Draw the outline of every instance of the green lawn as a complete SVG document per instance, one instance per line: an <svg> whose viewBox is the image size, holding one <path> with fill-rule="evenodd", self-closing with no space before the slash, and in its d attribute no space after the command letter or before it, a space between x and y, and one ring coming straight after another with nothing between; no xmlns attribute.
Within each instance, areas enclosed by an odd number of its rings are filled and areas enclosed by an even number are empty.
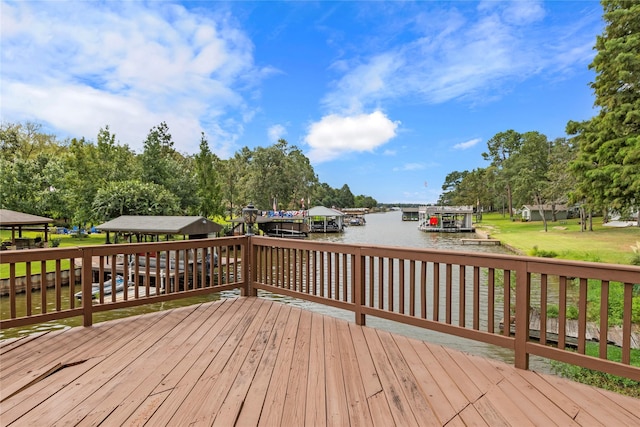
<svg viewBox="0 0 640 427"><path fill-rule="evenodd" d="M483 232L526 255L534 255L537 249L537 253L554 252L556 258L622 264L630 264L633 256L632 246L637 245L640 240L640 227L617 228L603 226L601 217L594 218L594 231L580 232L579 219L571 219L561 222L548 222L548 232L544 231L543 222L530 222L512 221L500 214L492 213L483 215L482 221L475 224L476 229Z"/></svg>
<svg viewBox="0 0 640 427"><path fill-rule="evenodd" d="M74 237L70 235L49 234L49 241L50 247L53 239L59 239L59 247L66 247L100 245L105 243L106 234L91 234L80 237ZM9 264L4 264L0 266L0 278L9 278ZM23 232L21 237L28 238L40 237L44 240L44 236L42 232ZM22 276L26 274L26 267L25 263L18 263L16 266L16 276ZM8 230L0 230L0 238L2 241L11 240L11 232ZM34 263L32 266L32 274L40 274L40 263ZM47 271L55 271L55 261L47 261ZM69 260L63 260L61 266L64 270L69 268Z"/></svg>

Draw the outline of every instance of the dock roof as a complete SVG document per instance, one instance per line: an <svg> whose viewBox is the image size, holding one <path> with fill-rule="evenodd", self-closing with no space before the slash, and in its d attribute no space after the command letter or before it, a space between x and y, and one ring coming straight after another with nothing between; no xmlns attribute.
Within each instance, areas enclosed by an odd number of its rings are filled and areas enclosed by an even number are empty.
<svg viewBox="0 0 640 427"><path fill-rule="evenodd" d="M204 217L200 216L121 216L98 226L96 228L102 231L123 232L127 232L145 234L168 234L199 235L212 233L221 231L223 227L219 224L215 223Z"/></svg>
<svg viewBox="0 0 640 427"><path fill-rule="evenodd" d="M53 219L20 212L4 209L0 209L0 226L9 226L32 225L48 224L54 221Z"/></svg>

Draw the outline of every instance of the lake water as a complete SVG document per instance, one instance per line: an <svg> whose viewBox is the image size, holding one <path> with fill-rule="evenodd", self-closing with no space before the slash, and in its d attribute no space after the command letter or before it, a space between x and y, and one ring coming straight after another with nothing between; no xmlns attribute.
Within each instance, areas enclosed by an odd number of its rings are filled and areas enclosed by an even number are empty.
<svg viewBox="0 0 640 427"><path fill-rule="evenodd" d="M463 245L461 239L477 237L472 233L429 233L418 230L417 221L401 221L401 211L393 211L366 215L366 226L347 227L343 233L325 234L319 233L310 235L309 240L337 242L351 244L364 244L464 251L476 251L492 253L511 253L501 246L479 245ZM499 347L406 325L400 324L367 315L367 325L411 337L439 344L469 353L513 363L513 352ZM202 297L152 304L125 309L99 313L95 315L94 322L99 322L115 318L174 308L185 305L210 301L220 299L219 294ZM354 322L353 313L309 302L261 292L261 296ZM31 333L82 325L81 318L72 318L60 321L52 322L4 331L0 331L0 339L24 335ZM543 372L551 372L547 360L531 356L530 368ZM3 312L7 309L8 299L0 298ZM39 298L37 292L33 294L33 300L37 302ZM227 292L222 297L237 295L233 292ZM49 302L55 300L53 292L48 298Z"/></svg>

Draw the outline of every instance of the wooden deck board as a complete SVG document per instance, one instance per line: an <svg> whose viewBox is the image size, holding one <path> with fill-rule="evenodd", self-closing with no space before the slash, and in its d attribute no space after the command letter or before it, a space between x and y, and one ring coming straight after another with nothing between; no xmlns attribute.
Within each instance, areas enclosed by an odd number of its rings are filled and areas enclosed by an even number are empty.
<svg viewBox="0 0 640 427"><path fill-rule="evenodd" d="M404 426L447 425L640 425L640 401L551 376L513 368L506 364L459 352L262 299L241 297L107 322L87 328L74 328L1 344L0 425L7 426L68 424L79 425L232 425L243 426L352 425Z"/></svg>

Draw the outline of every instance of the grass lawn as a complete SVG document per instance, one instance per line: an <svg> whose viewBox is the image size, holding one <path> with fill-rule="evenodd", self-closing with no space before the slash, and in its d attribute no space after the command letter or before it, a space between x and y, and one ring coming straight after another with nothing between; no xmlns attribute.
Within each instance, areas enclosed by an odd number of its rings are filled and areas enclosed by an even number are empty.
<svg viewBox="0 0 640 427"><path fill-rule="evenodd" d="M630 264L633 256L632 246L637 245L640 240L640 227L615 228L603 226L600 217L594 219L593 225L594 231L580 231L579 219L570 219L562 222L548 222L548 232L544 231L543 222L530 222L512 221L498 213L483 214L482 222L475 223L476 229L482 232L489 233L490 237L494 238L526 255L534 255L537 247L537 252L552 252L556 254L555 258L622 264Z"/></svg>
<svg viewBox="0 0 640 427"><path fill-rule="evenodd" d="M53 239L59 239L60 243L58 247L70 247L96 245L100 245L105 244L106 234L89 234L82 237L74 237L70 235L49 234L49 245ZM4 264L0 266L0 278L9 278L9 264ZM16 266L16 276L23 276L26 272L26 267L25 263L18 263ZM44 237L43 232L23 232L22 237L27 238ZM0 233L0 238L2 241L7 240L11 240L11 230L2 230ZM32 274L40 274L40 263L34 263L32 266ZM47 261L47 271L55 271L55 261ZM61 266L64 270L69 268L69 261L63 261Z"/></svg>

